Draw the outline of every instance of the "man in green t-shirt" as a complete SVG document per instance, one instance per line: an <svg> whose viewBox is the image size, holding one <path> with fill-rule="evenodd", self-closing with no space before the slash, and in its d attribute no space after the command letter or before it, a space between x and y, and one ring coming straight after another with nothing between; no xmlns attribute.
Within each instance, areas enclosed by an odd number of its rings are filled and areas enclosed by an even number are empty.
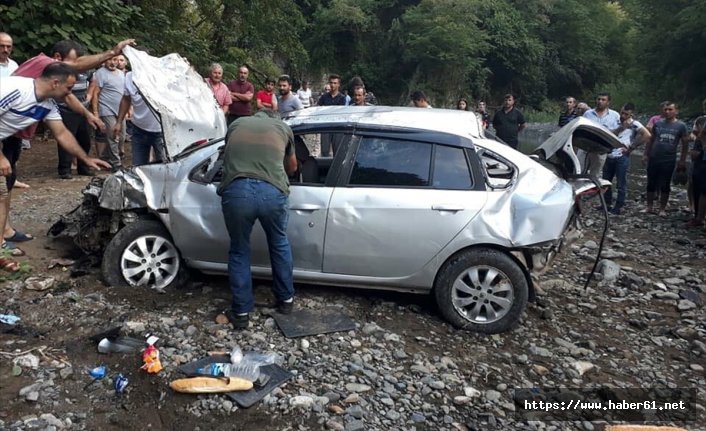
<svg viewBox="0 0 706 431"><path fill-rule="evenodd" d="M265 109L250 117L242 117L231 123L226 134L226 144L223 162L223 179L217 193L222 197L222 210L229 235L231 239L228 265L230 286L233 296L232 307L226 314L235 329L248 328L249 314L254 309L250 264L250 237L255 220L259 220L267 238L273 278L272 290L277 302L277 311L286 315L292 311L294 294L293 283L293 263L290 245L286 234L288 219L289 175L296 171L297 165L294 149L294 138L290 127L278 118L273 111Z"/></svg>

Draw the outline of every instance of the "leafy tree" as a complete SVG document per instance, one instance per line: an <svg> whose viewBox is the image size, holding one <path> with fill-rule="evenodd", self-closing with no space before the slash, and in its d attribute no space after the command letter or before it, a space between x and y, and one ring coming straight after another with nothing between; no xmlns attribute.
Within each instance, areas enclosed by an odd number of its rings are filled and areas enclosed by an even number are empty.
<svg viewBox="0 0 706 431"><path fill-rule="evenodd" d="M97 52L106 50L127 36L132 18L136 16L137 9L118 0L83 0L79 3L71 0L55 0L51 1L35 0L23 0L9 5L0 4L0 21L4 30L13 36L15 47L13 54L18 59L26 59L40 52L49 50L54 43L66 39L73 39L85 45L89 52Z"/></svg>

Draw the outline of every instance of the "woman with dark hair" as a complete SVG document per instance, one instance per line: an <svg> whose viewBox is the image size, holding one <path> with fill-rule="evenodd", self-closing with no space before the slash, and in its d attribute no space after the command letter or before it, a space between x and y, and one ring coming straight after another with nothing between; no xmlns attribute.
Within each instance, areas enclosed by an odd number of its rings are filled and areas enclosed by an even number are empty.
<svg viewBox="0 0 706 431"><path fill-rule="evenodd" d="M467 111L469 107L468 108L468 103L466 99L464 98L460 98L457 103L456 109L459 110Z"/></svg>

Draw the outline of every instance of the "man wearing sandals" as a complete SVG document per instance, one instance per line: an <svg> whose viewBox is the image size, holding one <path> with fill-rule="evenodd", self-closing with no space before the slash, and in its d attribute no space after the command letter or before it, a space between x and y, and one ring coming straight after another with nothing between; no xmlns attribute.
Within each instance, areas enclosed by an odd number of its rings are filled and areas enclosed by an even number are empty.
<svg viewBox="0 0 706 431"><path fill-rule="evenodd" d="M61 101L69 94L76 80L76 72L71 66L58 62L45 66L39 78L35 79L15 76L3 79L0 89L0 139L4 139L25 128L39 121L44 121L53 134L59 145L90 167L98 170L102 167L110 168L109 164L101 160L89 157L63 123L55 100ZM7 182L0 179L0 226L4 226L7 218L6 203L8 197ZM0 176L6 177L13 171L10 162L4 155L0 155ZM3 241L3 249L10 252L12 256L18 256L25 255L23 251Z"/></svg>

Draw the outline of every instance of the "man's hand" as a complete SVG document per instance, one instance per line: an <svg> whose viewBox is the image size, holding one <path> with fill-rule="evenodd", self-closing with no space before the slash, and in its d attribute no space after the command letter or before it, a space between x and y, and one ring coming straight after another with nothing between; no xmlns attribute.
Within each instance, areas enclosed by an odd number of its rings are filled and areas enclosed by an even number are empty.
<svg viewBox="0 0 706 431"><path fill-rule="evenodd" d="M101 170L101 168L110 169L113 167L107 162L103 160L96 158L92 158L87 156L81 160L88 166L93 169L97 170Z"/></svg>
<svg viewBox="0 0 706 431"><path fill-rule="evenodd" d="M12 170L11 165L8 159L2 155L0 153L0 175L3 176L7 176L11 174ZM4 181L4 179L1 180Z"/></svg>
<svg viewBox="0 0 706 431"><path fill-rule="evenodd" d="M131 45L129 46L134 46L135 44L135 39L127 39L118 43L112 50L114 54L115 55L119 55L126 46Z"/></svg>
<svg viewBox="0 0 706 431"><path fill-rule="evenodd" d="M89 124L95 129L97 129L101 131L101 132L105 132L106 127L104 123L99 117L92 113L88 112L86 115L86 118Z"/></svg>
<svg viewBox="0 0 706 431"><path fill-rule="evenodd" d="M114 139L120 135L122 127L122 121L117 121L112 130L112 136Z"/></svg>

